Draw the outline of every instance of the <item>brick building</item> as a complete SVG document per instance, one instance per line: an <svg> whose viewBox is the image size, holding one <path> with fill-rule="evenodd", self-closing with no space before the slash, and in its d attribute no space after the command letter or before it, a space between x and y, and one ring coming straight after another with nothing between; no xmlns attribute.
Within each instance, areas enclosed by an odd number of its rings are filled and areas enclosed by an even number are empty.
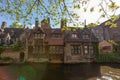
<svg viewBox="0 0 120 80"><path fill-rule="evenodd" d="M54 63L74 63L85 62L92 61L94 58L95 57L94 54L97 53L98 40L97 39L91 31L91 29L88 29L86 26L83 30L79 29L78 29L74 31L72 27L71 26L70 30L64 30L63 32L62 27L65 26L66 26L66 22L63 22L63 20L61 20L61 28L51 28L50 25L50 20L48 17L47 21L45 20L44 20L40 23L42 24L40 28L38 25L38 20L36 20L35 25L35 26L31 31L30 35L27 40L27 45L28 61L48 61Z"/></svg>
<svg viewBox="0 0 120 80"><path fill-rule="evenodd" d="M110 53L114 51L115 52L120 52L120 18L117 20L113 22L117 24L117 26L116 27L112 27L112 28L109 26L104 24L107 24L105 23L112 20L108 20L97 26L92 28L92 31L97 38L98 38L100 44L102 41L104 43L106 41L107 42L106 46L104 45L104 47L100 47L101 52L103 52L105 51L105 53L108 52L109 53L110 51ZM113 43L109 42L112 40L112 42L115 42ZM118 45L113 44L115 43ZM108 51L106 51L107 49ZM111 45L113 46L110 46ZM102 50L103 48L103 51Z"/></svg>
<svg viewBox="0 0 120 80"><path fill-rule="evenodd" d="M5 22L3 22L0 29L0 46L6 46L17 43L17 42L21 41L25 41L25 40L27 29L19 28L8 28L6 27L7 23ZM27 32L27 34L28 34L28 33Z"/></svg>

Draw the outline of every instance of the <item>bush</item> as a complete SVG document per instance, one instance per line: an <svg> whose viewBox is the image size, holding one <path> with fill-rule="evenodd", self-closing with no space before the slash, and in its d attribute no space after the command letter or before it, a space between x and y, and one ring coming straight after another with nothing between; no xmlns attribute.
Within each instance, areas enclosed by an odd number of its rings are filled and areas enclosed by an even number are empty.
<svg viewBox="0 0 120 80"><path fill-rule="evenodd" d="M0 55L5 49L5 47L4 46L0 46Z"/></svg>
<svg viewBox="0 0 120 80"><path fill-rule="evenodd" d="M12 58L8 57L0 57L0 60L7 61L14 60Z"/></svg>
<svg viewBox="0 0 120 80"><path fill-rule="evenodd" d="M14 51L16 51L23 50L25 47L25 43L23 42L18 41L16 44L12 44L8 46Z"/></svg>
<svg viewBox="0 0 120 80"><path fill-rule="evenodd" d="M19 45L15 44L13 44L9 46L13 51L19 51L20 49Z"/></svg>
<svg viewBox="0 0 120 80"><path fill-rule="evenodd" d="M97 54L96 57L96 61L94 62L116 62L120 63L120 54L116 53L112 53L110 54Z"/></svg>

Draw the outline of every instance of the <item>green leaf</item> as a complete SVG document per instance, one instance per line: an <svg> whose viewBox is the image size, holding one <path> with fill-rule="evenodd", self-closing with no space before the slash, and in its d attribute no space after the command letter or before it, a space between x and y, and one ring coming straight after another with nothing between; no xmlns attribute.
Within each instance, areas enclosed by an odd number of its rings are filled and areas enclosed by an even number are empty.
<svg viewBox="0 0 120 80"><path fill-rule="evenodd" d="M20 2L26 2L26 0L20 0Z"/></svg>
<svg viewBox="0 0 120 80"><path fill-rule="evenodd" d="M102 14L101 17L105 18L105 14Z"/></svg>
<svg viewBox="0 0 120 80"><path fill-rule="evenodd" d="M103 11L101 10L103 9L99 9L99 12Z"/></svg>
<svg viewBox="0 0 120 80"><path fill-rule="evenodd" d="M83 8L83 11L86 12L88 10L85 8Z"/></svg>
<svg viewBox="0 0 120 80"><path fill-rule="evenodd" d="M94 11L94 7L91 7L90 10L90 12L93 12Z"/></svg>
<svg viewBox="0 0 120 80"><path fill-rule="evenodd" d="M35 6L33 6L33 9L36 10L38 8Z"/></svg>
<svg viewBox="0 0 120 80"><path fill-rule="evenodd" d="M118 9L120 7L114 2L112 3L109 5L108 4L109 9Z"/></svg>
<svg viewBox="0 0 120 80"><path fill-rule="evenodd" d="M109 21L105 22L106 27L107 26L109 26L113 23L110 21Z"/></svg>
<svg viewBox="0 0 120 80"><path fill-rule="evenodd" d="M116 23L112 23L110 27L110 28L117 27L117 24Z"/></svg>
<svg viewBox="0 0 120 80"><path fill-rule="evenodd" d="M110 17L112 21L112 22L116 21L119 17L120 16L112 15Z"/></svg>

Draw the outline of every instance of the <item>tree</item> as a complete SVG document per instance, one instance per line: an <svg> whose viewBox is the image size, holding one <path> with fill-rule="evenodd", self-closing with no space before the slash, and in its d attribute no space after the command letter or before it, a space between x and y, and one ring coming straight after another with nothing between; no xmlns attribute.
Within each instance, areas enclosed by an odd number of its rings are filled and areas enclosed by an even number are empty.
<svg viewBox="0 0 120 80"><path fill-rule="evenodd" d="M12 28L23 28L25 27L21 24L17 22L13 22L15 23L11 23L13 24L9 26Z"/></svg>
<svg viewBox="0 0 120 80"><path fill-rule="evenodd" d="M81 12L91 11L89 12L94 12L96 9L96 7L93 7L89 6L89 3L91 3L91 0L0 0L0 3L5 6L0 6L0 11L1 15L6 16L4 15L8 15L12 18L11 19L17 20L15 21L19 21L23 19L24 19L24 23L30 23L31 19L36 19L33 17L38 17L43 18L50 17L52 21L53 19L54 24L58 24L60 22L61 18L65 18L69 19L67 21L71 23L74 23L75 26L79 24L82 24L82 22L76 23L76 20L77 22L79 18L80 20L80 16L73 11L71 10L74 9L79 9L83 11ZM112 20L111 23L119 17L115 15L116 10L120 9L119 8L119 4L118 6L113 0L97 0L100 1L98 5L98 9L100 14L101 14L99 19L96 21L98 22L100 18L107 18ZM36 16L32 16L35 15L36 12L37 13Z"/></svg>

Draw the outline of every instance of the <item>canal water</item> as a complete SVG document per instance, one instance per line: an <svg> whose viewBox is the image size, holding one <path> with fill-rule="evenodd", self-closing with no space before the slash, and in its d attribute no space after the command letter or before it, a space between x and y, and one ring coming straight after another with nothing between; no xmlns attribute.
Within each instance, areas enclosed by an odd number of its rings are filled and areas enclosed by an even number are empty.
<svg viewBox="0 0 120 80"><path fill-rule="evenodd" d="M74 64L56 64L40 63L26 63L22 64L16 64L4 65L0 65L0 80L120 80L120 64L99 64L91 63L93 64L88 63Z"/></svg>

